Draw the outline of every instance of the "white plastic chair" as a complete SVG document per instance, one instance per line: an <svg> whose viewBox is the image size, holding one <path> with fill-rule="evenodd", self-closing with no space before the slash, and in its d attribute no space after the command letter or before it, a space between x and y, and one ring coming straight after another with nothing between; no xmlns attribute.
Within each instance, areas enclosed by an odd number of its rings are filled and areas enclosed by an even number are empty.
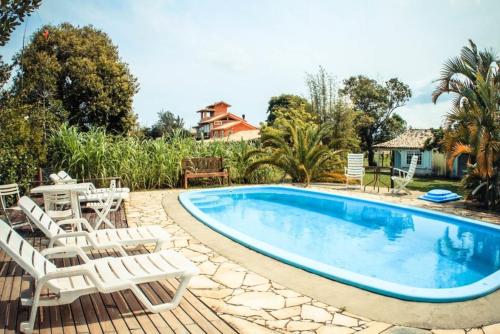
<svg viewBox="0 0 500 334"><path fill-rule="evenodd" d="M346 185L346 189L349 187L349 179L360 180L360 188L364 187L363 186L363 179L365 174L364 161L364 153L358 154L348 153L348 164L345 168Z"/></svg>
<svg viewBox="0 0 500 334"><path fill-rule="evenodd" d="M114 197L115 192L116 194L116 185L115 180L111 180L109 189L106 197L98 197L96 202L88 202L86 205L87 208L91 208L95 211L97 215L97 219L94 225L94 228L97 229L104 223L111 228L115 228L115 226L107 217L110 212L114 212L118 210L121 204L122 198L120 197L115 202Z"/></svg>
<svg viewBox="0 0 500 334"><path fill-rule="evenodd" d="M31 230L33 230L29 220L25 218L21 222L16 222L12 221L9 212L21 212L21 208L17 204L20 198L20 194L18 184L14 183L12 184L0 185L0 204L5 217L10 225L15 228L28 225L30 226ZM15 202L16 204L12 206L8 206L9 200Z"/></svg>
<svg viewBox="0 0 500 334"><path fill-rule="evenodd" d="M71 197L70 193L53 193L49 192L44 194L44 208L46 213L53 219L57 221L72 218L74 215L73 211L71 207Z"/></svg>
<svg viewBox="0 0 500 334"><path fill-rule="evenodd" d="M129 289L145 307L150 312L157 313L169 310L177 307L192 277L198 274L198 268L190 261L179 253L170 250L124 257L109 257L92 260L78 247L72 246L49 248L39 252L35 249L6 223L0 219L0 247L19 265L35 279L35 289L32 298L22 298L20 303L24 306L31 306L29 321L20 323L20 332L31 333L34 328L38 306L53 306L72 303L81 296L99 292L104 293L110 293ZM180 278L180 283L175 294L170 302L154 305L138 286L139 284L155 282L171 278ZM74 252L83 260L84 264L59 268L45 257L61 253ZM47 289L53 295L49 297L41 296L42 289Z"/></svg>
<svg viewBox="0 0 500 334"><path fill-rule="evenodd" d="M398 176L391 176L391 178L394 182L394 187L391 191L391 193L396 194L402 191L406 192L408 194L412 194L406 187L413 179L416 170L418 159L418 155L413 155L411 159L410 165L408 171L396 168L392 169L397 172L398 172Z"/></svg>
<svg viewBox="0 0 500 334"><path fill-rule="evenodd" d="M87 220L83 218L63 220L56 223L32 200L28 196L23 196L18 203L26 215L49 239L49 243L48 247L59 246L76 246L85 251L101 249L115 249L122 255L128 255L123 247L134 246L139 246L147 244L156 244L154 252L161 250L168 241L172 240L171 235L158 225L132 228L106 229L94 230L90 225ZM65 225L71 225L76 231L74 232L67 232L60 227ZM73 254L68 254L64 257L69 257L74 256Z"/></svg>

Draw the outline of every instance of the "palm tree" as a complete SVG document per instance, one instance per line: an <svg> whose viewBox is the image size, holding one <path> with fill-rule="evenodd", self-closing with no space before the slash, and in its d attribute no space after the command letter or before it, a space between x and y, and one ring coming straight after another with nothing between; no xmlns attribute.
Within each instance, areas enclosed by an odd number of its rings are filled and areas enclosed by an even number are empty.
<svg viewBox="0 0 500 334"><path fill-rule="evenodd" d="M260 166L265 165L270 165L275 166L282 170L291 177L293 182L303 182L307 188L312 181L327 176L327 172L331 170L337 160L339 151L332 151L325 145L321 142L328 136L330 129L329 125L323 125L319 126L315 124L288 120L283 119L278 127L267 127L263 129L261 134L262 148L249 152L249 156L254 156L257 158L247 167L247 174Z"/></svg>
<svg viewBox="0 0 500 334"><path fill-rule="evenodd" d="M468 46L463 47L459 56L450 59L446 61L441 72L441 77L437 81L438 85L432 95L432 100L434 104L443 93L455 93L454 106L457 107L461 105L461 93L464 88L474 89L478 75L486 79L492 66L500 67L500 60L493 50L488 50L478 51L476 44L471 39ZM497 71L495 80L498 81L499 79Z"/></svg>
<svg viewBox="0 0 500 334"><path fill-rule="evenodd" d="M500 161L500 78L499 69L500 61L493 52L486 50L479 53L475 44L470 40L470 47L463 47L460 57L452 59L445 63L438 86L433 95L433 101L436 102L440 95L446 92L455 94L452 108L447 117L447 127L442 144L448 153L448 164L450 168L455 158L462 154L469 154L469 172L464 179L464 185L471 190L473 195L477 194L488 205L494 207L500 203L500 189L498 173Z"/></svg>

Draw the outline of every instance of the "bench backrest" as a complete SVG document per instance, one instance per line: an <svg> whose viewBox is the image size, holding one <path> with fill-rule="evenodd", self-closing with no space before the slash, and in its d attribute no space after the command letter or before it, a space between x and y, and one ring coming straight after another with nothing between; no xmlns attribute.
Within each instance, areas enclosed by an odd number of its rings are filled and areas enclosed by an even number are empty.
<svg viewBox="0 0 500 334"><path fill-rule="evenodd" d="M197 172L218 172L223 171L224 167L223 162L223 158L213 157L209 157L207 158L190 158L182 160L182 169L185 170L196 173Z"/></svg>

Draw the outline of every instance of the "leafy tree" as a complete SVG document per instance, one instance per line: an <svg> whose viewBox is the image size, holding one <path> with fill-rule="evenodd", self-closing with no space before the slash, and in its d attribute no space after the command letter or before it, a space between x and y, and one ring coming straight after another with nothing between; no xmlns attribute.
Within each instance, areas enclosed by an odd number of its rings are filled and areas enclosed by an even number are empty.
<svg viewBox="0 0 500 334"><path fill-rule="evenodd" d="M304 98L300 96L291 94L283 94L279 96L271 97L269 102L267 111L268 115L267 121L267 125L273 125L276 118L276 113L278 110L282 114L286 114L288 110L300 111L300 113L304 113L303 117L308 118L306 113L310 114L310 105L308 101ZM310 116L311 120L313 117L311 114Z"/></svg>
<svg viewBox="0 0 500 334"><path fill-rule="evenodd" d="M186 135L188 131L184 129L184 120L179 116L174 115L171 111L163 111L158 113L158 121L154 124L149 132L149 137L156 138L164 136L170 137L177 131L181 131Z"/></svg>
<svg viewBox="0 0 500 334"><path fill-rule="evenodd" d="M438 150L439 152L443 152L443 142L445 130L441 127L440 127L436 129L430 128L432 129L430 129L432 133L432 137L428 138L425 143L424 146L424 150Z"/></svg>
<svg viewBox="0 0 500 334"><path fill-rule="evenodd" d="M332 169L338 158L338 151L333 151L327 146L322 143L330 130L328 125L317 125L313 123L306 123L285 119L279 120L280 127L265 127L261 132L261 136L262 148L250 152L249 157L256 157L247 168L247 173L251 173L257 168L266 165L274 166L280 169L290 176L294 182L303 182L308 187L311 181L320 179L328 174Z"/></svg>
<svg viewBox="0 0 500 334"><path fill-rule="evenodd" d="M337 92L338 90L336 84L330 74L328 74L324 68L320 66L317 74L307 74L306 81L309 91L312 112L317 118L319 124L329 124L331 131L325 140L328 145L335 149L344 149L350 151L354 151L359 149L359 139L356 131L355 122L356 113L344 98L338 96Z"/></svg>
<svg viewBox="0 0 500 334"><path fill-rule="evenodd" d="M41 5L41 0L2 0L0 3L0 46L4 46L8 41L11 34L17 26L23 22L25 17L28 16L36 9Z"/></svg>
<svg viewBox="0 0 500 334"><path fill-rule="evenodd" d="M370 165L375 165L373 145L377 143L380 138L391 138L391 132L396 132L391 126L401 127L401 123L398 119L394 119L393 112L407 102L411 96L411 91L409 86L400 81L395 77L381 84L365 76L359 75L344 80L344 86L340 91L341 94L348 97L353 104L356 110L360 112L359 116L356 120L362 148L368 151L368 160Z"/></svg>
<svg viewBox="0 0 500 334"><path fill-rule="evenodd" d="M14 80L13 93L20 98L23 104L42 105L50 111L66 110L68 123L86 131L93 127L102 127L112 133L126 133L136 125L136 117L132 110L132 99L138 88L137 80L130 72L127 64L121 61L116 47L105 33L90 26L79 28L66 23L56 26L45 26L36 32L23 52L15 55L15 63L20 69Z"/></svg>
<svg viewBox="0 0 500 334"><path fill-rule="evenodd" d="M19 183L22 189L27 189L37 173L38 167L46 161L46 150L45 139L46 133L40 125L44 122L44 113L38 106L20 105L12 98L5 98L1 100L0 117L0 152L0 184L15 183Z"/></svg>
<svg viewBox="0 0 500 334"><path fill-rule="evenodd" d="M432 95L432 100L435 104L441 95L447 93L452 93L454 96L454 106L459 107L464 99L462 92L467 89L475 90L477 83L478 77L487 78L489 74L498 77L498 68L500 65L500 60L494 51L486 49L482 51L478 51L476 44L471 40L469 40L469 46L463 47L459 56L450 59L445 62L442 69L440 78L436 80L438 84ZM496 64L497 69L496 73L490 74L491 66Z"/></svg>
<svg viewBox="0 0 500 334"><path fill-rule="evenodd" d="M2 57L0 54L0 93L3 93L4 87L10 77L11 67L11 66L3 62Z"/></svg>
<svg viewBox="0 0 500 334"><path fill-rule="evenodd" d="M434 103L445 91L454 94L454 103L450 112L447 116L447 128L444 134L443 145L448 154L448 164L450 168L453 160L462 154L467 154L469 158L469 167L468 172L463 182L467 190L479 198L483 203L492 208L500 207L500 178L499 174L500 164L500 77L499 69L500 60L496 54L491 50L478 51L476 45L470 40L470 46L462 49L460 56L449 60L445 63L441 77L438 81L438 86L433 95Z"/></svg>
<svg viewBox="0 0 500 334"><path fill-rule="evenodd" d="M381 127L379 132L375 136L374 142L378 143L387 141L393 139L401 134L406 131L407 127L407 123L400 115L395 113L384 122Z"/></svg>

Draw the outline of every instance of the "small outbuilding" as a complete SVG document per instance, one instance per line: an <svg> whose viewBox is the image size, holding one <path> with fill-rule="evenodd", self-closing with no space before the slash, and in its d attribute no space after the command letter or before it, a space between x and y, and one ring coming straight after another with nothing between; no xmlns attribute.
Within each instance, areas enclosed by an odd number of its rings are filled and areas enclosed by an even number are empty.
<svg viewBox="0 0 500 334"><path fill-rule="evenodd" d="M438 150L425 149L426 143L433 138L433 133L431 129L409 129L392 140L374 145L375 149L379 151L391 151L392 163L393 167L406 170L408 169L413 155L418 155L418 160L415 175L462 177L464 171L466 166L467 159L467 155L462 155L455 159L452 170L448 172L446 166L446 158L444 154L437 151Z"/></svg>

